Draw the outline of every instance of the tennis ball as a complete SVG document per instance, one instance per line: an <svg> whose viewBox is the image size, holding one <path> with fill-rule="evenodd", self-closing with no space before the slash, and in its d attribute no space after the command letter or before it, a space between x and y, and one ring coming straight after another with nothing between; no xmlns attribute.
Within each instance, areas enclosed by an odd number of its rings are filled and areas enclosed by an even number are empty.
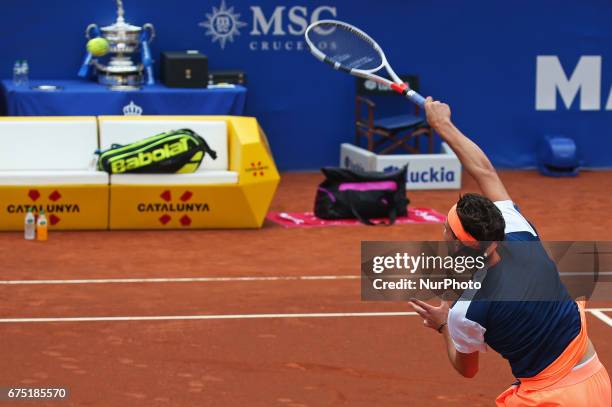
<svg viewBox="0 0 612 407"><path fill-rule="evenodd" d="M109 50L109 44L106 39L101 37L97 37L92 39L88 41L86 47L88 52L90 52L93 56L100 57L108 54Z"/></svg>

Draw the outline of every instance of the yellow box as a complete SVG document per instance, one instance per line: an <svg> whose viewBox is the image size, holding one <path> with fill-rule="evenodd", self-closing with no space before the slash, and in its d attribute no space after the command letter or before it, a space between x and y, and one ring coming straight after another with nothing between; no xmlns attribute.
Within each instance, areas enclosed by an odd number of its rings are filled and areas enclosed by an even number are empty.
<svg viewBox="0 0 612 407"><path fill-rule="evenodd" d="M217 228L258 227L257 223L253 216L241 189L236 185L177 185L173 186L137 185L113 185L111 189L111 229L155 229L178 228Z"/></svg>
<svg viewBox="0 0 612 407"><path fill-rule="evenodd" d="M23 230L25 217L28 208L30 207L37 212L43 208L47 217L50 229L60 230L77 229L107 229L109 217L109 185L61 185L11 186L0 186L1 205L0 210L0 230L4 231L15 230Z"/></svg>

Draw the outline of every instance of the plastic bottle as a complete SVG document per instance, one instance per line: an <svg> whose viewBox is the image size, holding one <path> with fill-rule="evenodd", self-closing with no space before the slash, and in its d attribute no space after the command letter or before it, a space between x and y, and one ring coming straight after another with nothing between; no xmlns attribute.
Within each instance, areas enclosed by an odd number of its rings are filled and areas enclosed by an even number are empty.
<svg viewBox="0 0 612 407"><path fill-rule="evenodd" d="M20 60L16 60L14 64L13 71L13 83L16 87L17 86L21 85L22 65Z"/></svg>
<svg viewBox="0 0 612 407"><path fill-rule="evenodd" d="M47 220L45 215L44 210L41 210L38 216L36 227L36 230L37 240L42 241L46 241L48 238L48 227Z"/></svg>
<svg viewBox="0 0 612 407"><path fill-rule="evenodd" d="M24 228L24 236L25 240L34 240L36 237L36 220L31 208L29 207L25 217Z"/></svg>
<svg viewBox="0 0 612 407"><path fill-rule="evenodd" d="M23 86L27 86L29 83L29 66L27 60L23 60L22 63L21 70L22 68L21 82Z"/></svg>

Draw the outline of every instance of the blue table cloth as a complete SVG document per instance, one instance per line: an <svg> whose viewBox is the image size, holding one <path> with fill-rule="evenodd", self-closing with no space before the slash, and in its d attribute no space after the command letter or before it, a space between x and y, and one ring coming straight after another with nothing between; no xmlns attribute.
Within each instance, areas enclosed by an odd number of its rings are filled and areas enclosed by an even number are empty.
<svg viewBox="0 0 612 407"><path fill-rule="evenodd" d="M31 80L27 86L16 86L9 80L2 80L1 85L3 93L4 113L10 116L43 116L122 115L126 113L148 115L243 115L246 98L246 88L239 86L228 88L195 89L169 88L160 84L145 87L136 91L113 91L94 82L75 80ZM40 91L32 88L39 85L55 85L63 89L55 91Z"/></svg>

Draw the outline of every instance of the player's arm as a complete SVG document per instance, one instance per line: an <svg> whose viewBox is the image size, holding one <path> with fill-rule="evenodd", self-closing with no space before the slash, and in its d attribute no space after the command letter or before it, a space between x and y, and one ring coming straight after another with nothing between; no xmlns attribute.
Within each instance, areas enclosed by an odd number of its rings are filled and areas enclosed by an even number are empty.
<svg viewBox="0 0 612 407"><path fill-rule="evenodd" d="M416 299L411 299L410 304L419 316L423 318L425 326L439 331L443 335L448 358L455 370L464 377L471 378L477 374L479 367L479 351L468 353L458 352L452 339L447 325L449 309L448 304L444 301L437 307Z"/></svg>
<svg viewBox="0 0 612 407"><path fill-rule="evenodd" d="M483 194L494 202L499 201L510 200L510 197L491 162L480 148L457 128L452 124L450 107L446 104L433 100L429 96L425 103L425 109L428 123L441 137L450 147L455 153L465 169L477 182Z"/></svg>
<svg viewBox="0 0 612 407"><path fill-rule="evenodd" d="M447 324L442 329L446 345L448 358L456 371L463 376L467 378L473 378L477 373L479 369L479 352L465 353L458 352L451 338Z"/></svg>

